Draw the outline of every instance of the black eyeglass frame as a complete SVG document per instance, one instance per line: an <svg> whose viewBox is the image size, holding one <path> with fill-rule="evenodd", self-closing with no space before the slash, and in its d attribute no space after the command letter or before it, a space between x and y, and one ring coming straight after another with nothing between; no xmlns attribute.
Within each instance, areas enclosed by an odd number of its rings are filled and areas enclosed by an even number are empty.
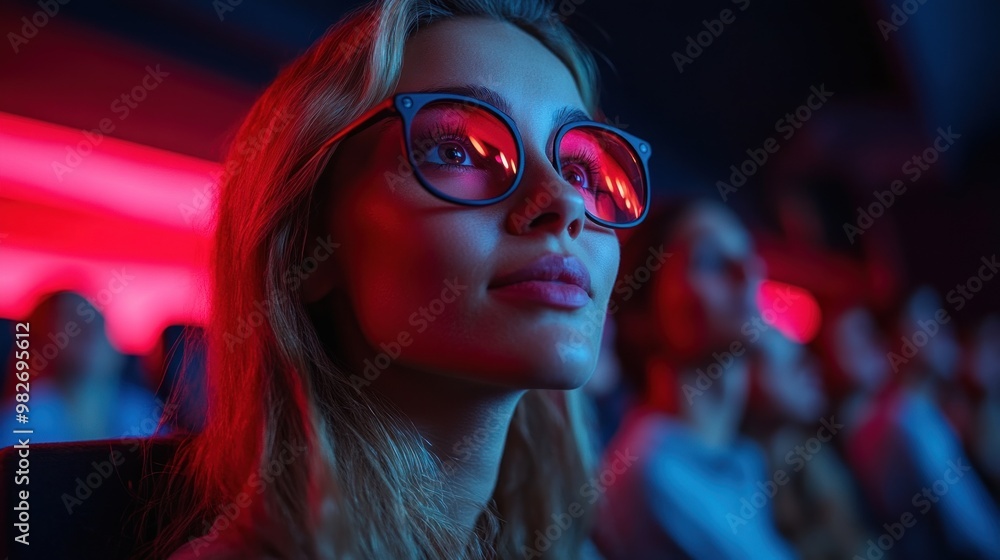
<svg viewBox="0 0 1000 560"><path fill-rule="evenodd" d="M438 198L456 204L470 206L486 206L502 201L513 193L519 185L523 176L524 164L517 168L511 186L501 194L490 199L476 200L458 198L438 190L420 171L409 140L414 116L423 108L432 103L442 101L453 101L487 110L504 123L513 136L517 149L517 161L524 162L524 144L518 128L511 117L490 103L471 97L457 94L420 92L422 93L398 93L375 106L322 144L315 154L320 155L332 146L389 116L399 113L403 126L403 146L414 175L424 188ZM648 213L651 199L648 162L652 151L649 143L614 126L594 121L583 120L564 124L557 131L553 141L552 165L561 177L562 171L558 156L560 143L563 137L572 130L579 127L595 128L615 134L624 140L641 163L639 167L644 193L643 210L635 220L623 223L610 222L594 215L589 209L585 209L587 216L597 224L616 229L631 228L641 223Z"/></svg>

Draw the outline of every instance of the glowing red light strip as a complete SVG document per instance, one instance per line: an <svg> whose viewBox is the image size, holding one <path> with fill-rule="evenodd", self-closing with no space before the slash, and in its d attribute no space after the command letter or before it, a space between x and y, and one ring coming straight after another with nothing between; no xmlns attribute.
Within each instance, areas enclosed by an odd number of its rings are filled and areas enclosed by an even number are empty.
<svg viewBox="0 0 1000 560"><path fill-rule="evenodd" d="M210 228L211 202L214 198L215 178L220 166L216 163L111 138L97 132L86 132L0 112L0 196L55 206L82 207L101 212L110 212L165 225L208 232Z"/></svg>

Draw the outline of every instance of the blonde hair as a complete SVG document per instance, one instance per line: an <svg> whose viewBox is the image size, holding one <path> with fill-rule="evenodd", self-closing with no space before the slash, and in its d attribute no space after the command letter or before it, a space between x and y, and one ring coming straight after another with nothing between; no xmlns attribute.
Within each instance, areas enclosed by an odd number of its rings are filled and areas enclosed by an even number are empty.
<svg viewBox="0 0 1000 560"><path fill-rule="evenodd" d="M507 437L491 506L479 518L474 538L451 521L444 508L452 496L442 482L442 464L393 411L369 391L357 391L331 351L333 332L317 321L286 276L311 250L310 232L318 219L316 186L329 158L310 158L324 141L392 93L401 69L404 43L413 32L436 21L459 16L476 16L510 22L538 39L566 64L576 81L587 110L598 116L596 64L545 2L526 0L388 0L354 10L279 75L252 109L238 133L226 161L219 199L213 258L212 310L209 324L208 373L209 410L205 429L178 452L161 488L163 498L146 519L161 531L148 553L159 558L191 541L227 538L252 542L257 553L296 558L487 558L498 557L574 558L590 527L589 513L539 548L535 542L579 497L593 464L585 437L584 412L576 392L530 391L519 401Z"/></svg>

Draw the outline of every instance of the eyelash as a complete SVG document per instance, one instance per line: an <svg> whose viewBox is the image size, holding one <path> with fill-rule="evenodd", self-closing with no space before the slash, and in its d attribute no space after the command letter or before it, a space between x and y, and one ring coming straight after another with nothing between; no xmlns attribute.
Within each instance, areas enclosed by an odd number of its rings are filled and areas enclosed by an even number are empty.
<svg viewBox="0 0 1000 560"><path fill-rule="evenodd" d="M466 148L467 153L472 154L471 147L463 140L467 137L465 124L443 124L437 123L435 127L417 136L415 140L417 146L423 145L432 146L448 141L458 142ZM591 149L578 147L563 160L562 167L575 163L581 165L587 174L588 181L595 196L601 193L599 172L598 157ZM457 168L466 168L467 166L451 164L437 164L442 167Z"/></svg>
<svg viewBox="0 0 1000 560"><path fill-rule="evenodd" d="M565 168L567 164L578 164L582 166L586 172L591 188L590 190L596 194L600 191L599 186L600 182L598 161L598 156L592 150L585 148L578 148L562 160L561 166Z"/></svg>
<svg viewBox="0 0 1000 560"><path fill-rule="evenodd" d="M433 147L444 142L455 142L460 144L465 148L467 153L472 157L471 146L468 146L464 139L467 138L465 125L445 124L437 123L434 128L417 135L414 139L416 146L426 146ZM468 167L454 164L436 164L443 167L460 168ZM425 150L424 157L428 153Z"/></svg>

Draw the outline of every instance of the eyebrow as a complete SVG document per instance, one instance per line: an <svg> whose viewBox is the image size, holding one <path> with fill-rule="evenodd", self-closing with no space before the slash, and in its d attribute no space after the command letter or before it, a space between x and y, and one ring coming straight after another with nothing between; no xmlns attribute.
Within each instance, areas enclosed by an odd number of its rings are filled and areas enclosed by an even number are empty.
<svg viewBox="0 0 1000 560"><path fill-rule="evenodd" d="M509 116L512 112L510 103L501 94L487 87L474 84L465 84L457 86L447 86L422 90L425 93L449 93L471 97L490 104ZM567 106L558 110L554 115L552 121L552 129L556 129L567 123L592 120L588 114L577 108Z"/></svg>

